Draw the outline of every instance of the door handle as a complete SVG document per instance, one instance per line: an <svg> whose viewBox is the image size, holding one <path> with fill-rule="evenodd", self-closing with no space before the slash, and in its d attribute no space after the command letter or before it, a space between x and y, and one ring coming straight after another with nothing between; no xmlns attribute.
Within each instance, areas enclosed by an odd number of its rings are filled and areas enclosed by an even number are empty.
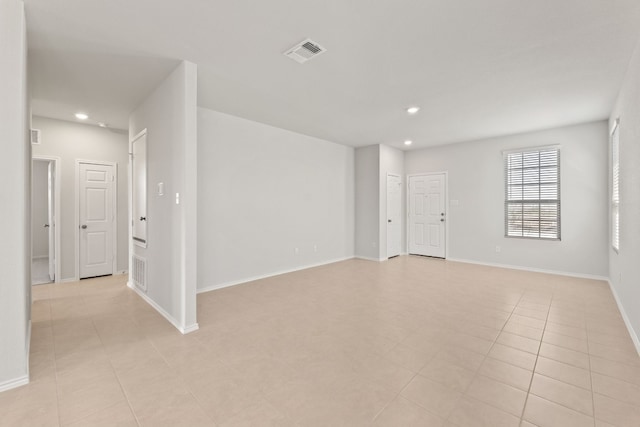
<svg viewBox="0 0 640 427"><path fill-rule="evenodd" d="M86 229L87 227L86 223L85 225L82 225L81 227L82 229Z"/></svg>
<svg viewBox="0 0 640 427"><path fill-rule="evenodd" d="M440 221L443 222L446 220L443 218L441 218Z"/></svg>
<svg viewBox="0 0 640 427"><path fill-rule="evenodd" d="M146 221L146 217L141 216L139 220L142 221Z"/></svg>
<svg viewBox="0 0 640 427"><path fill-rule="evenodd" d="M51 226L48 224L44 224L44 226L43 224L44 228L48 228Z"/></svg>
<svg viewBox="0 0 640 427"><path fill-rule="evenodd" d="M393 221L390 219L388 219L388 223L391 223Z"/></svg>

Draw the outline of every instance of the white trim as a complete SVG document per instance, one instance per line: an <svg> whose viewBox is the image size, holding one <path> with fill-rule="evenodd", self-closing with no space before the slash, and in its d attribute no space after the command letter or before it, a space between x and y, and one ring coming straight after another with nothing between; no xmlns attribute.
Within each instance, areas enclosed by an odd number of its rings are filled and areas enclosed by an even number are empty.
<svg viewBox="0 0 640 427"><path fill-rule="evenodd" d="M360 257L354 256L346 256L348 257L339 258L325 261L318 263L303 266L262 275L245 278L239 280L227 282L221 284L208 286L206 287L197 289L198 294L212 291L245 283L263 279L307 269L344 261ZM377 262L377 259L369 259Z"/></svg>
<svg viewBox="0 0 640 427"><path fill-rule="evenodd" d="M118 163L109 161L97 161L82 159L75 159L75 202L74 206L75 216L75 222L74 226L75 236L75 281L80 280L79 264L80 254L80 235L79 231L80 227L79 214L79 194L80 190L79 173L80 164L90 164L108 166L113 167L113 173L112 204L113 211L112 224L112 246L113 257L112 260L112 275L117 271L117 245L118 223L118 207L117 203L118 189Z"/></svg>
<svg viewBox="0 0 640 427"><path fill-rule="evenodd" d="M605 279L608 283L622 317L627 328L629 334L635 346L637 352L640 356L640 340L629 319L618 295L610 279Z"/></svg>
<svg viewBox="0 0 640 427"><path fill-rule="evenodd" d="M29 384L29 375L27 374L17 378L5 381L1 383L0 384L0 392L8 391L9 390L25 385Z"/></svg>
<svg viewBox="0 0 640 427"><path fill-rule="evenodd" d="M55 169L54 196L54 214L56 223L54 231L55 239L55 249L56 255L55 260L54 283L59 283L61 280L61 227L57 225L61 223L61 178L62 174L61 169L62 158L55 156L33 155L31 160L46 161L53 162Z"/></svg>
<svg viewBox="0 0 640 427"><path fill-rule="evenodd" d="M134 291L146 302L151 306L177 329L183 334L187 334L191 332L195 331L199 329L199 325L197 323L184 327L180 325L178 321L159 305L150 298L143 292L135 286L133 285L131 281L127 281L127 286Z"/></svg>
<svg viewBox="0 0 640 427"><path fill-rule="evenodd" d="M389 258L377 258L362 256L356 255L352 258L359 259L369 261L377 262L381 262L386 260Z"/></svg>
<svg viewBox="0 0 640 427"><path fill-rule="evenodd" d="M120 275L124 275L128 274L128 270L120 270L116 273L114 274Z"/></svg>
<svg viewBox="0 0 640 427"><path fill-rule="evenodd" d="M41 255L39 256L32 256L32 260L47 259L50 257L47 255Z"/></svg>
<svg viewBox="0 0 640 427"><path fill-rule="evenodd" d="M448 261L456 262L479 265L525 271L558 275L579 278L606 281L609 279L605 276L595 275L571 272L555 270L543 269L521 266L505 264L486 262L465 259L453 258L449 258Z"/></svg>
<svg viewBox="0 0 640 427"><path fill-rule="evenodd" d="M508 154L524 152L532 152L552 149L561 150L561 144L556 144L554 145L532 146L530 146L519 148L510 149L501 151L503 157Z"/></svg>
<svg viewBox="0 0 640 427"><path fill-rule="evenodd" d="M619 117L615 119L613 126L610 130L609 135L610 137L613 136L614 133L620 124L620 117Z"/></svg>
<svg viewBox="0 0 640 427"><path fill-rule="evenodd" d="M410 174L406 175L406 231L406 244L407 254L409 254L410 242L410 196L411 196L409 184L410 178L420 176L438 175L443 174L445 175L445 249L445 255L444 259L449 259L449 227L450 217L449 213L450 209L449 202L449 183L448 170L445 171Z"/></svg>
<svg viewBox="0 0 640 427"><path fill-rule="evenodd" d="M385 187L385 191L386 193L385 198L386 202L385 211L385 216L384 220L386 237L386 242L385 255L388 256L384 259L388 259L389 245L388 220L389 218L389 209L388 211L389 203L389 185L388 183L389 177L395 177L399 179L399 183L401 187L400 192L400 206L402 199L402 177L400 174L390 173L389 172L386 174ZM400 208L400 228L402 228L402 216L401 207ZM397 255L393 257L401 255L402 251L402 242L400 242L400 253ZM400 241L401 239L402 229L400 231Z"/></svg>
<svg viewBox="0 0 640 427"><path fill-rule="evenodd" d="M65 283L76 282L79 280L75 278L65 278L67 279L62 279L58 282L55 283Z"/></svg>

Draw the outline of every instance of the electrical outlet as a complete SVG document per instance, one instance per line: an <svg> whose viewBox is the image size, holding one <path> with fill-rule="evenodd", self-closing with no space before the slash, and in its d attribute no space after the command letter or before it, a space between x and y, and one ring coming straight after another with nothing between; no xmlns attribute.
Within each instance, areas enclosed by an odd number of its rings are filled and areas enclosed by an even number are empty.
<svg viewBox="0 0 640 427"><path fill-rule="evenodd" d="M495 248L495 252L498 253L502 252L501 251L501 247L500 246L496 246Z"/></svg>

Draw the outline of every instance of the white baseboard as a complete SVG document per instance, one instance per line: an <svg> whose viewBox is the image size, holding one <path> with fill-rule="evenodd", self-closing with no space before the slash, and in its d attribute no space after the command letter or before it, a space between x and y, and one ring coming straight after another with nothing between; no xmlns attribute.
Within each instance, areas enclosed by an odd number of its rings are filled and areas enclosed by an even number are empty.
<svg viewBox="0 0 640 427"><path fill-rule="evenodd" d="M67 283L79 281L79 279L73 278L69 278L65 279L62 279L56 282L57 283Z"/></svg>
<svg viewBox="0 0 640 427"><path fill-rule="evenodd" d="M553 270L541 269L529 267L495 263L483 262L472 260L453 258L448 258L445 260L457 262L480 265L509 269L520 270L541 273L551 274L564 276L597 280L608 281L608 277L604 276L594 275Z"/></svg>
<svg viewBox="0 0 640 427"><path fill-rule="evenodd" d="M151 306L159 313L177 329L183 334L186 334L195 331L199 329L199 325L195 323L186 327L184 327L171 315L143 292L139 289L129 280L127 282L127 286L137 293L141 298Z"/></svg>
<svg viewBox="0 0 640 427"><path fill-rule="evenodd" d="M629 334L632 340L639 355L640 355L640 340L630 321L615 289L613 285L610 280L607 280L608 283L617 305L620 312L627 328Z"/></svg>
<svg viewBox="0 0 640 427"><path fill-rule="evenodd" d="M355 259L359 259L368 261L379 262L385 261L388 259L386 258L377 258L361 256L355 255L357 256L354 256Z"/></svg>
<svg viewBox="0 0 640 427"><path fill-rule="evenodd" d="M245 278L238 280L210 286L197 289L197 294L208 292L249 282L298 271L321 266L352 259L355 257L349 256L347 257L339 258L308 265L298 267L291 269L283 270L263 275Z"/></svg>
<svg viewBox="0 0 640 427"><path fill-rule="evenodd" d="M32 256L32 260L44 259L48 259L50 257L47 255L39 255L37 256Z"/></svg>
<svg viewBox="0 0 640 427"><path fill-rule="evenodd" d="M124 275L128 274L128 270L121 270L116 273L118 275Z"/></svg>
<svg viewBox="0 0 640 427"><path fill-rule="evenodd" d="M17 378L0 383L0 392L2 392L28 384L29 382L29 376L28 374Z"/></svg>

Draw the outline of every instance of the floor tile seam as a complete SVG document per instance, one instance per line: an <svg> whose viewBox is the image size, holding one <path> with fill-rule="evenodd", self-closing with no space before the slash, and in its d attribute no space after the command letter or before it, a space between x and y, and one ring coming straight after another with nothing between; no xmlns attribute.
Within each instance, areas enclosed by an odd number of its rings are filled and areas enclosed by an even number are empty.
<svg viewBox="0 0 640 427"><path fill-rule="evenodd" d="M596 416L595 399L595 393L593 381L593 373L591 365L591 351L589 339L588 327L586 327L586 337L587 337L586 341L588 353L589 378L590 382L591 390L591 401L594 420Z"/></svg>
<svg viewBox="0 0 640 427"><path fill-rule="evenodd" d="M471 395L466 392L463 392L461 398L467 398L488 406L510 415L520 420L522 420L521 416L518 415L508 411L503 408L501 408L494 404L483 400ZM523 404L523 411L526 404L526 399L525 397L525 401ZM446 420L451 422L449 419ZM521 391L523 390L517 389Z"/></svg>
<svg viewBox="0 0 640 427"><path fill-rule="evenodd" d="M428 378L422 377L441 386L456 392L460 395L456 399L455 403L450 413L445 417L442 416L434 412L420 403L412 399L408 396L402 395L402 391L410 384L413 379L397 394L404 398L412 403L416 405L425 411L436 416L441 419L448 421L449 418L454 409L456 408L460 400L464 395L464 393L456 391L450 388ZM420 374L415 374L414 378L419 375Z"/></svg>
<svg viewBox="0 0 640 427"><path fill-rule="evenodd" d="M214 424L212 425L217 425L216 420L212 418L208 411L206 410L201 401L193 392L191 388L183 375L175 373L180 383L191 397L192 397L205 416ZM159 349L154 342L154 341L145 335L145 338L160 356L167 367L171 369L172 366L163 353ZM202 345L199 340L196 341ZM140 421L138 425L142 425ZM138 419L137 415L136 417L137 421Z"/></svg>
<svg viewBox="0 0 640 427"><path fill-rule="evenodd" d="M561 403L551 400L548 398L539 395L534 393L530 393L531 395L550 403L556 406L558 406L577 414L590 418L595 422L596 419L595 414L591 415L585 413L581 411L567 406ZM523 416L522 420L524 420L528 422L532 422L528 420Z"/></svg>
<svg viewBox="0 0 640 427"><path fill-rule="evenodd" d="M598 372L597 370L593 370L589 369L592 374L595 374L612 379L613 380L622 382L628 385L630 385L636 388L640 391L640 383L635 383L628 381L625 379L620 378L604 373ZM593 379L593 375L591 376ZM593 391L596 392L596 390ZM639 371L640 373L640 368ZM592 386L593 388L593 383Z"/></svg>
<svg viewBox="0 0 640 427"><path fill-rule="evenodd" d="M549 303L549 309L547 312L547 318L544 323L543 334L539 342L538 348L538 352L535 358L534 364L531 370L532 373L524 403L522 411L520 418L520 422L522 423L528 403L529 397L531 394L531 390L534 379L537 366L538 360L540 356L540 350L542 346L544 335L546 328L550 312L551 312L551 307L553 303L554 298L552 293L551 299Z"/></svg>
<svg viewBox="0 0 640 427"><path fill-rule="evenodd" d="M100 340L101 346L107 358L109 365L113 371L115 377L118 383L118 385L125 398L127 404L138 426L142 426L140 419L136 413L132 404L130 398L123 385L119 374L112 362L111 358L109 354L106 350L103 340L98 331L93 318L91 318L92 324L98 338Z"/></svg>
<svg viewBox="0 0 640 427"><path fill-rule="evenodd" d="M52 324L52 340L53 354L53 358L55 377L56 402L58 426L62 425L60 414L60 399L58 389L58 372L57 359L56 344L54 335L53 322ZM53 316L51 304L49 304L49 321L52 322L53 320Z"/></svg>
<svg viewBox="0 0 640 427"><path fill-rule="evenodd" d="M509 322L514 314L516 308L525 295L526 291L527 290L523 290L509 317L505 320L497 336L493 341L491 346L485 355L482 362L475 371L474 376L474 380L479 374L478 372L489 356L490 352L494 348L498 338L503 331L508 322ZM467 392L469 388L473 382L473 379L462 392L462 396L468 396ZM452 414L450 413L446 420L453 423L450 419ZM526 405L526 396L525 401L523 407L523 412ZM522 415L518 418L522 421Z"/></svg>
<svg viewBox="0 0 640 427"><path fill-rule="evenodd" d="M381 410L376 413L372 420L372 422L376 422L375 421L384 411L393 401L395 401L408 386L419 374L420 373L414 373L414 374L411 378L395 395L395 396L386 403ZM410 401L412 401L411 400L403 396L402 397L404 398Z"/></svg>

